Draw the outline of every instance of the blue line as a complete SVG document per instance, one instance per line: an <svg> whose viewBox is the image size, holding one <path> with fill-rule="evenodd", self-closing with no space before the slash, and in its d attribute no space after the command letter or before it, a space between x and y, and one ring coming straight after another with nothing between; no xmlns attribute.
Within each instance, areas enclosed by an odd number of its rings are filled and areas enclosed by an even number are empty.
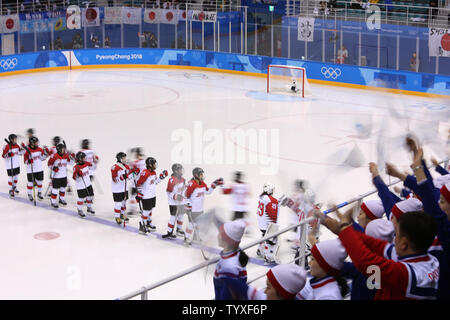
<svg viewBox="0 0 450 320"><path fill-rule="evenodd" d="M136 233L140 234L138 228L131 226L126 226L124 229L122 225L118 225L115 221L111 221L100 218L96 216L86 215L85 220L89 220L100 224L123 230L129 232ZM63 213L63 214L79 218L78 213L64 208L59 207L58 209L51 207L51 205L36 201L36 206L53 212ZM193 248L200 249L218 255L220 254L221 250L199 244L194 243L190 246ZM34 205L28 199L20 197L15 196L14 199L10 198L9 194L0 191L0 196L9 200L14 200L29 205ZM155 232L151 232L151 235L160 240L169 242L184 246L184 240L178 239L167 240L163 239L161 234ZM261 266L271 267L275 265L264 265L263 259L253 258L249 257L249 262Z"/></svg>

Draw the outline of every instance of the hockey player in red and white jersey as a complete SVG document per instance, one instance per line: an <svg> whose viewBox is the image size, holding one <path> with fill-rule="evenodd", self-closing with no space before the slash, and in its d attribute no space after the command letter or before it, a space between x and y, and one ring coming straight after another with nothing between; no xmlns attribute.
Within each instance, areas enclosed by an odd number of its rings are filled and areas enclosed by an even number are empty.
<svg viewBox="0 0 450 320"><path fill-rule="evenodd" d="M98 161L99 163L99 158L95 151L91 149L90 148L90 141L87 139L83 139L81 145L81 150L79 151L83 152L86 156L86 162L88 162L92 165L89 168L89 176L92 183L94 178L97 166Z"/></svg>
<svg viewBox="0 0 450 320"><path fill-rule="evenodd" d="M86 203L88 213L95 214L92 204L94 193L91 182L89 178L89 169L92 164L86 161L86 155L80 151L75 155L76 164L73 169L73 173L72 177L75 181L77 192L78 197L77 202L77 210L80 217L84 218L85 216L83 209L83 204Z"/></svg>
<svg viewBox="0 0 450 320"><path fill-rule="evenodd" d="M265 183L263 187L263 192L259 198L257 215L258 225L263 237L268 233L270 228L276 226L278 220L279 206L279 201L273 195L274 190L275 186L271 183ZM264 258L266 264L270 264L271 263L275 263L275 257L278 249L277 240L277 236L260 244L259 248L257 250L257 255Z"/></svg>
<svg viewBox="0 0 450 320"><path fill-rule="evenodd" d="M51 196L51 206L58 209L58 205L56 201L59 192L59 204L66 205L68 204L65 200L65 195L67 184L67 165L74 165L74 161L66 151L66 148L64 144L59 143L56 147L57 152L52 155L48 161L48 165L51 171L51 183L52 187Z"/></svg>
<svg viewBox="0 0 450 320"><path fill-rule="evenodd" d="M204 196L212 193L217 186L223 185L223 179L221 178L217 179L212 183L209 189L204 180L205 177L203 169L197 167L192 170L193 178L189 182L184 195L189 201L189 205L187 211L189 221L189 225L186 229L185 244L189 246L192 242L194 235L194 231L197 226L197 221L203 213L204 209Z"/></svg>
<svg viewBox="0 0 450 320"><path fill-rule="evenodd" d="M130 215L138 212L142 215L142 211L138 203L135 198L137 194L136 184L139 177L140 172L146 169L145 161L145 157L143 153L141 148L135 148L130 151L135 152L135 159L129 165L133 172L130 177L131 197L129 202L130 204L130 209L128 213Z"/></svg>
<svg viewBox="0 0 450 320"><path fill-rule="evenodd" d="M19 156L24 154L25 150L17 144L17 135L11 133L8 137L8 142L3 149L2 156L5 160L5 165L7 170L9 191L10 196L13 198L18 191L16 188L18 180L18 176L20 173L20 169Z"/></svg>
<svg viewBox="0 0 450 320"><path fill-rule="evenodd" d="M185 199L183 195L186 188L186 184L185 180L183 176L184 170L181 164L177 163L172 165L172 173L171 177L168 181L167 187L166 191L167 191L168 200L170 216L168 224L167 234L162 236L162 238L175 239L177 235L183 236L185 235L182 229L183 221L184 219L185 207L188 202L186 198ZM174 229L176 229L176 234L174 233ZM176 222L176 228L174 227Z"/></svg>
<svg viewBox="0 0 450 320"><path fill-rule="evenodd" d="M152 224L152 211L156 204L156 185L160 183L168 174L167 170L164 170L158 177L155 171L157 167L157 163L156 159L152 157L148 157L145 162L146 168L141 172L137 183L138 195L136 196L136 200L142 203L143 212L139 224L139 232L146 234L150 231L155 231L157 227Z"/></svg>
<svg viewBox="0 0 450 320"><path fill-rule="evenodd" d="M120 225L123 220L127 222L130 220L125 216L126 209L126 202L128 198L128 192L129 186L128 182L131 178L133 171L126 163L126 159L127 155L123 152L119 152L116 156L117 163L113 165L111 169L112 183L112 189L114 204L114 213L115 221Z"/></svg>
<svg viewBox="0 0 450 320"><path fill-rule="evenodd" d="M248 184L243 181L243 173L239 171L235 172L234 183L228 187L224 187L222 190L224 194L228 194L231 195L232 203L232 210L234 213L233 220L242 219L248 211L248 198L250 195L250 189Z"/></svg>
<svg viewBox="0 0 450 320"><path fill-rule="evenodd" d="M53 146L49 148L44 148L44 150L47 154L49 157L49 162L53 155L57 153L56 146L61 142L61 138L59 136L55 136L52 141L53 141ZM45 193L47 196L51 197L52 181L52 177L53 173L54 172L50 171L50 179L49 184Z"/></svg>
<svg viewBox="0 0 450 320"><path fill-rule="evenodd" d="M37 197L41 200L43 200L42 191L42 185L44 177L42 161L44 161L47 157L47 155L42 148L39 147L39 141L37 137L33 136L29 138L29 144L27 148L22 142L22 147L24 147L26 151L24 154L24 163L26 164L27 172L27 181L28 179L27 188L28 196L30 201L34 201L32 192L35 182L38 189L38 193Z"/></svg>

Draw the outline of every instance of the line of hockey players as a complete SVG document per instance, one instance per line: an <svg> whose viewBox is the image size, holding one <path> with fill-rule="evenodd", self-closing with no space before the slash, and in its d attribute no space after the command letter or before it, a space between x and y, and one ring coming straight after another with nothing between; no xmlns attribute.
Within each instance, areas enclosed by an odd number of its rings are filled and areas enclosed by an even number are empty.
<svg viewBox="0 0 450 320"><path fill-rule="evenodd" d="M77 191L77 210L80 217L86 217L82 207L87 206L87 213L95 214L93 203L94 191L92 183L99 158L89 147L89 139L82 140L81 149L76 154L67 150L65 142L58 137L53 138L53 147L39 146L39 139L31 133L28 139L28 145L18 144L17 135L11 134L6 140L2 155L5 160L8 176L9 194L13 198L18 191L16 187L20 171L19 156L23 156L27 174L27 192L29 200L36 203L36 199L43 200L44 161L48 159L47 165L50 171L50 200L52 207L56 209L61 205L67 206L65 198L70 167L73 166L71 175ZM204 212L204 197L220 186L223 194L230 195L232 202L233 220L244 218L249 209L248 200L251 188L244 181L243 173L238 171L234 175L233 183L226 187L222 178L215 179L209 186L205 183L205 171L201 168L193 168L192 177L188 182L184 177L184 167L177 162L171 166L172 173L168 179L166 190L170 215L164 239L174 239L178 236L184 237L186 245L190 245L194 239L198 239L197 222ZM156 186L168 176L168 170L163 170L157 175L158 161L152 157L145 157L140 148L134 149L135 159L128 162L126 153L120 151L116 156L116 162L111 168L112 189L114 205L114 218L118 225L129 221L128 215L138 208L141 218L138 231L143 234L157 230L151 219L156 205ZM259 198L257 213L258 226L263 236L277 231L279 206L287 206L296 214L293 223L300 221L311 208L308 201L304 201L305 188L302 181L297 181L295 193L289 197L274 198L275 185L266 182ZM277 238L273 238L261 244L257 251L258 255L268 263L274 263L278 248ZM183 228L184 214L188 219L188 224L184 233ZM128 199L133 210L127 213L127 203ZM297 231L296 240L300 239L299 231ZM128 193L131 188L131 200Z"/></svg>
<svg viewBox="0 0 450 320"><path fill-rule="evenodd" d="M36 199L44 200L43 190L44 170L43 162L48 159L47 165L50 171L50 180L49 189L51 189L50 198L52 207L57 208L61 205L67 205L65 199L66 189L68 185L68 166L73 166L72 177L75 183L78 197L77 202L77 209L78 213L81 217L85 217L82 206L86 205L88 213L95 214L92 203L94 194L92 183L97 163L99 159L93 150L89 149L89 139L84 139L81 144L81 150L75 154L67 150L66 144L58 137L53 138L53 146L49 148L45 146L40 147L39 139L32 132L30 132L27 146L23 141L19 146L17 134L10 134L3 149L2 156L5 160L8 178L9 192L10 197L14 198L19 191L17 189L18 177L20 173L20 164L19 157L22 156L26 166L27 180L27 193L30 201L36 203Z"/></svg>

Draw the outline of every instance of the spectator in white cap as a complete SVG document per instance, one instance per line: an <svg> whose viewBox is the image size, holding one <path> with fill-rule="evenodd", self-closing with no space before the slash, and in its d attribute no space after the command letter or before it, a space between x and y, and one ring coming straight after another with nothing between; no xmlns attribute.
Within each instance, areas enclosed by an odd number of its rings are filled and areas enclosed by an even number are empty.
<svg viewBox="0 0 450 320"><path fill-rule="evenodd" d="M245 294L240 293L239 289L242 285L246 285L247 279L247 275L246 266L248 262L248 257L243 251L238 248L246 227L246 221L239 219L234 221L224 223L219 227L218 242L219 246L224 250L220 253L221 257L216 266L214 277L215 299L218 300L240 300L245 299Z"/></svg>
<svg viewBox="0 0 450 320"><path fill-rule="evenodd" d="M391 212L390 219L394 225L394 226L397 224L398 220L403 214L407 212L411 212L422 211L423 207L421 201L416 198L412 197L405 200L398 202L392 207Z"/></svg>
<svg viewBox="0 0 450 320"><path fill-rule="evenodd" d="M369 222L380 218L384 215L384 208L381 200L377 199L375 200L367 200L362 203L360 208L360 212L357 218L358 222L358 223L361 227L365 229Z"/></svg>
<svg viewBox="0 0 450 320"><path fill-rule="evenodd" d="M280 264L270 269L266 275L266 288L263 290L254 288L245 284L245 286L241 286L237 291L241 291L242 295L246 294L248 300L291 300L295 299L297 293L303 289L307 280L306 271L301 267L295 264Z"/></svg>
<svg viewBox="0 0 450 320"><path fill-rule="evenodd" d="M365 230L366 235L392 243L394 239L395 232L394 228L393 223L387 220L383 219L377 219L368 223L368 224Z"/></svg>
<svg viewBox="0 0 450 320"><path fill-rule="evenodd" d="M334 239L316 243L311 250L311 256L309 257L310 273L313 277L313 278L309 280L305 287L297 296L298 299L303 300L342 300L349 290L346 280L341 276L340 271L344 264L347 254L344 248L338 239Z"/></svg>

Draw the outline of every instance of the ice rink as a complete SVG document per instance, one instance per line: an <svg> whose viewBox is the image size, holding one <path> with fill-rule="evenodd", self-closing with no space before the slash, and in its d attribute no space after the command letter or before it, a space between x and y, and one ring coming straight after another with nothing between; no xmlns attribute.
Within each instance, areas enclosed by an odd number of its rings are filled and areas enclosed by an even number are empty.
<svg viewBox="0 0 450 320"><path fill-rule="evenodd" d="M425 158L433 156L440 160L445 160L450 108L448 102L440 99L322 85L311 85L312 95L306 98L266 94L266 78L202 71L171 69L91 69L37 73L0 78L0 126L4 139L11 133L20 134L23 141L26 129L34 127L41 145L51 146L51 140L56 134L65 140L69 149L75 152L79 150L81 139L88 138L100 159L94 185L96 214L82 219L77 216L75 193L67 195L69 206L51 209L49 197L34 206L26 197L25 167L22 160L18 187L20 194L13 200L9 199L5 162L1 161L0 197L1 219L0 240L3 244L0 267L1 274L0 299L114 299L203 262L200 249L183 247L182 241L161 240L160 235L166 233L169 214L165 189L167 180L157 186L157 203L152 217L158 231L146 237L137 233L139 217L133 216L125 229L114 222L110 169L119 150L128 153L132 147L142 147L146 156L156 157L159 165L158 171L170 168L173 162L181 162L185 169L185 178L190 179L192 168L199 166L205 170L207 184L222 176L228 186L235 170L243 170L252 190L248 219L251 224L243 243L248 243L260 237L256 221L258 197L266 180L274 183L276 197L292 192L294 179L307 179L324 209L329 202L340 203L373 189L367 163L390 161L407 170L410 160L401 143L408 130L417 134L425 146ZM214 299L212 278L214 266L207 268L149 292L149 299ZM230 198L217 189L205 201L205 210L215 208L222 218L230 219ZM251 248L247 251L252 258L247 268L249 280L263 274L267 269ZM285 263L294 257L284 236L280 241L279 260ZM288 208L282 208L279 217L281 227L287 226L292 216ZM42 233L56 235L54 239L43 240L38 237ZM45 164L44 190L48 183L48 168ZM217 249L217 243L212 235L208 245ZM255 283L257 287L264 287L264 278ZM321 228L323 239L332 236Z"/></svg>

